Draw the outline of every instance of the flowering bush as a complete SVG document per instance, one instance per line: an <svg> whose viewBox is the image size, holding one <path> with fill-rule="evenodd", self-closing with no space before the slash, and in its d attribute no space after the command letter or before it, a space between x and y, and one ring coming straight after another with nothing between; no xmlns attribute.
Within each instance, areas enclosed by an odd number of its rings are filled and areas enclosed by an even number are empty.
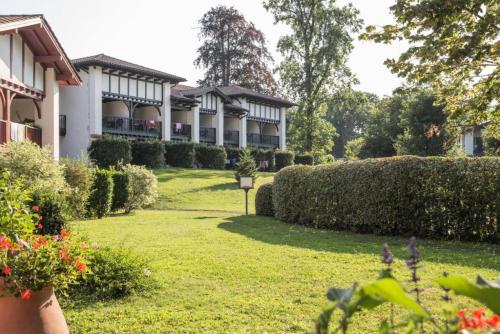
<svg viewBox="0 0 500 334"><path fill-rule="evenodd" d="M322 312L316 323L315 332L319 334L336 333L347 333L353 315L363 310L369 311L385 303L390 304L390 314L384 319L382 319L377 333L386 334L395 333L401 331L405 333L437 333L450 334L460 333L464 334L475 333L499 333L500 326L500 281L492 282L485 281L482 277L478 277L476 283L472 283L462 277L445 275L435 281L443 290L442 300L444 305L433 305L433 310L438 309L434 314L424 304L421 300L418 271L422 268L420 264L420 257L415 238L411 238L407 248L410 254L405 263L410 272L410 286L404 287L392 274L392 266L395 259L391 253L388 246L384 245L381 261L386 267L375 282L364 285L353 284L352 288L332 288L328 290L327 297L331 302ZM475 309L472 313L452 303L451 291L458 295L466 296L480 303L489 309L488 314L484 308ZM410 312L408 317L402 321L396 323L394 316L394 304ZM333 318L336 310L341 314L338 318ZM407 291L413 292L414 297L410 295Z"/></svg>
<svg viewBox="0 0 500 334"><path fill-rule="evenodd" d="M128 196L124 206L126 214L137 209L140 209L155 202L158 196L158 190L157 192L158 185L156 176L149 170L142 166L137 166L128 164L123 167L123 169L128 179L128 184L127 188L128 192Z"/></svg>

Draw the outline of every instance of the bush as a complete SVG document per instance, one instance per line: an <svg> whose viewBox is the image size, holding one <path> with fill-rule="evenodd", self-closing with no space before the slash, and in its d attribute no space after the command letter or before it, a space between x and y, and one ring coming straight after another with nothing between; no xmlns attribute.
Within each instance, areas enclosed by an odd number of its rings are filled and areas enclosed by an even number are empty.
<svg viewBox="0 0 500 334"><path fill-rule="evenodd" d="M276 151L275 154L275 169L278 171L285 167L293 165L294 161L294 155L292 152L280 151Z"/></svg>
<svg viewBox="0 0 500 334"><path fill-rule="evenodd" d="M117 171L112 171L113 187L113 194L111 207L110 211L114 212L125 209L126 204L128 200L128 191L129 181L128 176L122 169Z"/></svg>
<svg viewBox="0 0 500 334"><path fill-rule="evenodd" d="M178 167L192 168L194 164L195 156L194 147L194 143L190 142L169 142L165 144L165 158L166 164L171 166Z"/></svg>
<svg viewBox="0 0 500 334"><path fill-rule="evenodd" d="M239 181L241 176L247 177L251 177L255 179L257 171L256 165L255 161L251 155L250 151L247 149L242 149L240 155L240 160L237 166L237 169L235 175L236 180Z"/></svg>
<svg viewBox="0 0 500 334"><path fill-rule="evenodd" d="M165 163L165 147L163 143L158 140L154 140L142 141L137 140L132 143L132 164L145 166L145 167L153 169L162 167Z"/></svg>
<svg viewBox="0 0 500 334"><path fill-rule="evenodd" d="M272 183L269 183L262 185L258 188L255 199L255 207L257 215L266 216L274 216L272 197Z"/></svg>
<svg viewBox="0 0 500 334"><path fill-rule="evenodd" d="M122 298L137 293L143 292L149 290L154 284L146 260L141 256L133 254L129 250L106 248L98 248L91 251L89 255L89 266L91 272L79 281L69 293L72 300L76 297L85 298L93 300L108 300Z"/></svg>
<svg viewBox="0 0 500 334"><path fill-rule="evenodd" d="M113 183L112 172L107 170L95 169L93 177L93 181L91 189L91 194L89 198L88 205L87 209L90 216L97 216L99 219L109 213L111 208L113 196Z"/></svg>
<svg viewBox="0 0 500 334"><path fill-rule="evenodd" d="M224 169L226 161L226 152L223 146L205 145L195 145L195 155L197 163L203 168L216 169Z"/></svg>
<svg viewBox="0 0 500 334"><path fill-rule="evenodd" d="M60 234L61 230L65 228L66 222L64 214L66 211L66 203L61 195L51 193L45 194L35 193L31 202L31 207L38 207L39 221L36 232L43 235L53 235Z"/></svg>
<svg viewBox="0 0 500 334"><path fill-rule="evenodd" d="M239 161L240 151L241 151L239 148L230 146L226 146L228 147L225 147L226 152L228 161L229 162L226 166L227 169L234 169Z"/></svg>
<svg viewBox="0 0 500 334"><path fill-rule="evenodd" d="M122 164L127 164L131 162L132 158L131 144L126 138L115 136L105 136L93 140L88 150L90 157L98 167L103 168L113 167Z"/></svg>
<svg viewBox="0 0 500 334"><path fill-rule="evenodd" d="M128 180L127 197L124 208L127 213L131 212L137 209L140 209L150 204L154 203L158 196L157 187L157 178L151 171L141 166L129 165L123 166L123 171L126 175Z"/></svg>
<svg viewBox="0 0 500 334"><path fill-rule="evenodd" d="M338 163L314 167L306 166L288 167L276 174L273 185L273 203L276 217L284 222L295 223L311 226L363 233L371 233L383 235L414 236L429 238L500 242L500 229L498 225L498 212L500 212L500 158L424 158L405 156L395 158L375 159Z"/></svg>
<svg viewBox="0 0 500 334"><path fill-rule="evenodd" d="M314 163L314 159L312 155L308 154L299 154L301 155L296 155L294 161L295 164L308 165L313 165Z"/></svg>
<svg viewBox="0 0 500 334"><path fill-rule="evenodd" d="M61 162L64 167L64 177L69 186L69 190L67 196L68 209L69 213L73 219L81 219L86 215L87 203L90 194L92 182L92 169L88 167L89 163L85 157L81 157L75 160L71 159L62 159Z"/></svg>
<svg viewBox="0 0 500 334"><path fill-rule="evenodd" d="M253 150L252 151L252 155L259 166L259 170L266 171L273 170L275 165L275 154L274 150L270 149L265 150L263 149L255 149ZM261 161L267 162L267 168L260 164Z"/></svg>

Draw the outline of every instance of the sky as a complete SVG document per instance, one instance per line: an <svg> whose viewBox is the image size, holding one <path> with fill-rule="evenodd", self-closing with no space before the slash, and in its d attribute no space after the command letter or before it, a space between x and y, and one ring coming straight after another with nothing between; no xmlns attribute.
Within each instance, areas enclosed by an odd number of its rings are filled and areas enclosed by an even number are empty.
<svg viewBox="0 0 500 334"><path fill-rule="evenodd" d="M268 47L277 63L281 57L276 51L276 45L280 37L288 32L288 27L281 25L275 25L272 15L263 8L261 0L88 0L81 1L71 0L1 0L0 14L44 14L47 20L70 58L77 58L101 53L180 76L187 79L186 84L194 85L203 74L203 70L195 68L193 62L197 55L196 51L200 44L198 37L199 29L198 21L211 7L219 5L233 6L243 14L248 21L252 21L265 35L268 41ZM396 57L405 50L405 45L399 44L386 45L356 40L348 64L361 83L354 88L382 96L391 94L392 90L402 83L401 79L390 72L383 63L385 59ZM336 0L340 6L350 2L359 9L365 24L384 25L393 21L388 8L395 0Z"/></svg>

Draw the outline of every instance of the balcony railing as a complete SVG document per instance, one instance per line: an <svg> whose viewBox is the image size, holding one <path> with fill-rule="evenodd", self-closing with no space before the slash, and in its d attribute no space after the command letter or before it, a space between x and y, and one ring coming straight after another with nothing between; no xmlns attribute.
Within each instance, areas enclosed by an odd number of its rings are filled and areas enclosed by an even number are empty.
<svg viewBox="0 0 500 334"><path fill-rule="evenodd" d="M171 136L172 140L190 140L191 138L191 125L187 124L179 123L172 123L171 126Z"/></svg>
<svg viewBox="0 0 500 334"><path fill-rule="evenodd" d="M42 129L25 124L21 124L13 122L10 122L10 140L15 141L22 141L29 140L36 144L40 146L42 145ZM0 120L0 143L6 143L8 138L7 137L7 126L8 126L6 121Z"/></svg>
<svg viewBox="0 0 500 334"><path fill-rule="evenodd" d="M161 137L161 122L152 120L141 120L129 118L116 117L112 117L104 116L102 123L103 133L109 133L114 134L131 136L138 137Z"/></svg>
<svg viewBox="0 0 500 334"><path fill-rule="evenodd" d="M213 144L216 142L216 129L214 128L208 128L200 127L200 142L204 143L208 143Z"/></svg>
<svg viewBox="0 0 500 334"><path fill-rule="evenodd" d="M279 147L279 136L265 135L261 134L249 133L247 135L247 144L252 146L269 147L276 148L274 147Z"/></svg>
<svg viewBox="0 0 500 334"><path fill-rule="evenodd" d="M229 130L224 130L224 144L237 145L239 145L239 131Z"/></svg>
<svg viewBox="0 0 500 334"><path fill-rule="evenodd" d="M0 144L6 143L7 139L7 135L6 131L7 125L6 121L0 120Z"/></svg>

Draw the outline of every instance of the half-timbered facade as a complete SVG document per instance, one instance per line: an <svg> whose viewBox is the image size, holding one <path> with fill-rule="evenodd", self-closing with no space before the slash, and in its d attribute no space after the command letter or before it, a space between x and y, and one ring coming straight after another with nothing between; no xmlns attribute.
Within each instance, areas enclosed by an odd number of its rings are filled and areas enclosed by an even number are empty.
<svg viewBox="0 0 500 334"><path fill-rule="evenodd" d="M30 140L40 145L51 145L55 159L59 156L59 86L76 86L81 83L80 79L50 27L42 15L0 15L0 143L16 141Z"/></svg>

